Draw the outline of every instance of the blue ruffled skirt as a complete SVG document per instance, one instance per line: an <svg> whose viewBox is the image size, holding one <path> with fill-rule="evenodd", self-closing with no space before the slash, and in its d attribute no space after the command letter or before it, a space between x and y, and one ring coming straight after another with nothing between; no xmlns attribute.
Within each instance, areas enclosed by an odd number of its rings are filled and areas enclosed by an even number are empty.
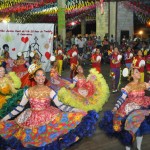
<svg viewBox="0 0 150 150"><path fill-rule="evenodd" d="M103 113L105 114L104 115L103 117L99 123L99 125L100 129L104 131L108 136L112 138L114 137L118 139L123 145L127 146L131 146L133 144L134 138L133 136L129 131L125 130L125 123L127 118L131 113L127 116L123 118L120 118L121 122L120 131L115 131L113 127L113 123L114 115L112 112L113 111L107 111ZM147 116L141 124L136 133L135 132L135 136L141 136L145 134L149 134L150 132L150 115L148 116Z"/></svg>
<svg viewBox="0 0 150 150"><path fill-rule="evenodd" d="M0 149L5 150L6 150L9 148L11 148L17 150L61 150L66 148L77 141L79 140L77 139L82 139L83 137L87 137L92 136L94 132L96 129L96 124L98 120L99 116L95 111L89 111L87 115L83 117L80 123L74 128L73 128L67 133L60 136L55 140L50 143L47 144L43 146L37 147L32 146L27 148L28 147L24 147L20 140L13 136L7 139L2 138L2 136L0 136ZM10 128L7 126L5 127L7 127ZM7 123L5 124L7 125ZM9 127L11 128L11 126ZM9 123L8 124L9 126ZM43 140L44 142L44 139Z"/></svg>

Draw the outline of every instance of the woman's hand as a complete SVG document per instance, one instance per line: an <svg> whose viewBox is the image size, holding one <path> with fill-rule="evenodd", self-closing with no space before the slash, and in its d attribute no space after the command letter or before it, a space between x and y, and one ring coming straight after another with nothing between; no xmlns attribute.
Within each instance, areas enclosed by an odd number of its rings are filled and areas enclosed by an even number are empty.
<svg viewBox="0 0 150 150"><path fill-rule="evenodd" d="M4 122L8 120L5 119L5 116L4 118L0 120L0 122Z"/></svg>
<svg viewBox="0 0 150 150"><path fill-rule="evenodd" d="M113 114L116 113L117 110L115 109L116 108L112 109L112 112Z"/></svg>

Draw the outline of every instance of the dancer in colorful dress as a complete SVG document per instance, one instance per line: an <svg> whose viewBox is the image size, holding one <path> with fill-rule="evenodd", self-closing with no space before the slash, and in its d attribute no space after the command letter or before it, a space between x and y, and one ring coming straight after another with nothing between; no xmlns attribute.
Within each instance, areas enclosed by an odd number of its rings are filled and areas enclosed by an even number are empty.
<svg viewBox="0 0 150 150"><path fill-rule="evenodd" d="M32 59L31 64L34 64L41 65L41 62L39 54L35 51L34 51L30 53L30 56ZM31 57L31 56L32 56L33 57Z"/></svg>
<svg viewBox="0 0 150 150"><path fill-rule="evenodd" d="M141 50L139 50L137 54L138 55L133 58L132 67L136 68L140 71L141 77L140 81L143 82L144 82L144 70L145 62L145 58L141 56L143 56L143 55Z"/></svg>
<svg viewBox="0 0 150 150"><path fill-rule="evenodd" d="M12 69L12 71L14 71L18 76L18 77L22 78L24 75L28 73L28 71L27 67L28 63L24 58L24 54L21 52L20 51L17 55L17 60L14 61L14 65Z"/></svg>
<svg viewBox="0 0 150 150"><path fill-rule="evenodd" d="M23 88L27 86L30 87L36 85L36 84L35 80L34 80L32 75L28 72L28 73L24 75L21 79L22 85L21 83L21 88ZM40 69L42 65L42 64L40 60L40 58L39 54L35 51L34 51L30 53L30 57L33 58L31 60L31 64L34 64L39 66ZM49 85L50 84L50 82L49 84L47 79L46 78L46 83L44 84Z"/></svg>
<svg viewBox="0 0 150 150"><path fill-rule="evenodd" d="M131 67L133 59L133 53L131 51L131 47L127 47L127 49L125 53L124 54L125 64L127 69L128 68L130 72L131 68ZM132 76L128 76L128 81L130 81L131 77Z"/></svg>
<svg viewBox="0 0 150 150"><path fill-rule="evenodd" d="M74 44L70 50L68 50L67 55L70 60L70 67L71 71L70 74L70 78L73 79L73 78L76 74L76 68L78 64L78 53L77 46Z"/></svg>
<svg viewBox="0 0 150 150"><path fill-rule="evenodd" d="M127 68L130 69L131 69L131 66L133 58L133 53L131 51L131 47L128 47L125 53L124 52L125 63Z"/></svg>
<svg viewBox="0 0 150 150"><path fill-rule="evenodd" d="M148 83L150 80L150 51L148 51L146 58L146 66L147 78Z"/></svg>
<svg viewBox="0 0 150 150"><path fill-rule="evenodd" d="M71 79L70 81L61 77L60 75L59 77L58 69L57 64L58 66L58 62L56 61L52 61L51 63L52 67L50 71L50 86L53 90L57 92L61 87L68 87L71 83Z"/></svg>
<svg viewBox="0 0 150 150"><path fill-rule="evenodd" d="M6 71L8 72L12 71L12 67L14 66L14 60L9 56L9 52L7 51L5 51L4 54L4 60L6 64Z"/></svg>
<svg viewBox="0 0 150 150"><path fill-rule="evenodd" d="M113 52L113 48L114 49L113 45L110 45L108 52L108 56L112 57L111 56Z"/></svg>
<svg viewBox="0 0 150 150"><path fill-rule="evenodd" d="M96 48L95 53L92 54L91 60L92 64L92 68L95 68L100 74L101 72L101 64L102 54L100 53L100 49L98 48ZM94 50L93 51L94 53Z"/></svg>
<svg viewBox="0 0 150 150"><path fill-rule="evenodd" d="M37 66L37 69L35 66L30 68L30 69L34 75L34 78L37 83L37 85L26 90L20 103L17 107L2 119L0 123L0 147L5 148L8 146L14 149L36 149L40 150L47 149L63 149L70 146L71 144L75 142L79 139L92 134L95 129L95 126L98 118L98 114L94 111L89 111L91 112L86 113L81 110L68 106L62 104L58 99L57 94L53 90L48 87L44 85L45 79L45 72ZM29 108L24 111L23 110L28 102L29 101L31 108ZM19 113L23 112L14 120L7 121ZM59 109L49 105L52 100Z"/></svg>
<svg viewBox="0 0 150 150"><path fill-rule="evenodd" d="M120 78L120 74L121 60L122 57L119 53L119 51L117 47L115 47L113 51L110 55L110 60L111 74L113 74L112 79L112 92L114 93L118 91L119 82Z"/></svg>
<svg viewBox="0 0 150 150"><path fill-rule="evenodd" d="M100 111L105 103L108 99L109 95L109 89L107 84L104 78L95 68L91 69L89 74L87 78L84 75L83 68L79 65L77 68L77 74L73 79L73 84L70 85L69 88L64 88L66 87L61 88L58 92L58 96L60 100L61 101L66 104L81 109L85 111L93 110Z"/></svg>
<svg viewBox="0 0 150 150"><path fill-rule="evenodd" d="M3 68L1 65L0 70L0 116L1 116L3 109L2 111L4 104L6 108L7 102L7 101L13 94L17 92L16 88L17 89L19 89L21 85L21 82L19 78L14 72L9 72L7 75L5 72L4 66Z"/></svg>
<svg viewBox="0 0 150 150"><path fill-rule="evenodd" d="M130 147L135 139L136 136L137 142L137 150L141 150L142 136L143 134L147 134L150 133L150 122L149 124L150 115L149 117L150 112L149 108L150 104L150 97L146 96L145 95L145 90L149 90L150 88L150 83L140 82L140 73L138 69L133 69L132 75L133 79L133 81L126 85L122 90L122 96L118 99L116 104L112 112L110 111L106 111L103 118L100 123L100 128L104 130L108 135L116 137L122 142L122 144L126 145L126 150L130 150Z"/></svg>
<svg viewBox="0 0 150 150"><path fill-rule="evenodd" d="M57 63L58 71L60 77L62 73L63 59L63 51L60 45L58 45L58 47L56 51L55 51Z"/></svg>

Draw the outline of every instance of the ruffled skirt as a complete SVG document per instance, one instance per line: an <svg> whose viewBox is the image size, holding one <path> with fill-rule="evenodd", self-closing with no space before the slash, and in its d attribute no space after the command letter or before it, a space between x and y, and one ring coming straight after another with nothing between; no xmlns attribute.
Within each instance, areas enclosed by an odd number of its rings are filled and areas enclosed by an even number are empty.
<svg viewBox="0 0 150 150"><path fill-rule="evenodd" d="M109 88L102 74L99 74L95 69L91 69L90 72L89 76L87 78L88 81L85 81L83 88L79 86L78 86L71 90L63 87L58 92L58 94L59 100L63 102L64 104L69 105L73 107L78 108L85 111L94 110L98 112L98 111L102 110L103 105L107 102L109 95ZM89 84L90 83L92 84Z"/></svg>
<svg viewBox="0 0 150 150"><path fill-rule="evenodd" d="M28 71L27 66L26 68L24 63L23 65L13 66L12 71L14 71L18 76L18 77L22 78L24 75L28 73Z"/></svg>
<svg viewBox="0 0 150 150"><path fill-rule="evenodd" d="M100 129L102 129L108 136L112 138L113 137L117 138L122 144L126 146L130 146L132 145L134 140L135 140L135 136L141 136L145 134L149 134L150 132L150 114L149 116L150 111L148 110L134 110L136 111L132 111L128 116L123 117L117 116L118 115L112 113L112 111L108 111L104 112L104 116L101 120L99 124Z"/></svg>
<svg viewBox="0 0 150 150"><path fill-rule="evenodd" d="M53 90L57 92L59 89L60 91L60 88L64 87L68 87L71 83L72 82L71 79L66 79L59 77L55 79L53 78L51 78L50 82L50 86Z"/></svg>
<svg viewBox="0 0 150 150"><path fill-rule="evenodd" d="M0 123L0 148L6 149L8 147L14 148L16 150L32 149L45 150L60 150L65 148L68 147L79 139L87 136L91 136L95 130L95 126L98 119L98 115L95 111L91 111L87 114L78 112L66 113L61 112L52 120L43 125L37 126L30 128L26 128L28 127L21 126L14 120Z"/></svg>
<svg viewBox="0 0 150 150"><path fill-rule="evenodd" d="M15 107L17 107L18 104L21 100L24 93L24 91L28 88L23 88L25 89L20 89L16 94L10 95L12 96L6 99L8 100L4 103L3 104L1 109L0 110L0 119L1 119L11 112Z"/></svg>

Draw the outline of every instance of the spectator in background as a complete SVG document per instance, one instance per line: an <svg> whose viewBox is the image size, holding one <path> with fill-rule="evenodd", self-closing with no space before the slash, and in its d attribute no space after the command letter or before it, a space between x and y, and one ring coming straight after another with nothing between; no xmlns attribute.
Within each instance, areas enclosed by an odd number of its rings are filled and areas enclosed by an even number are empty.
<svg viewBox="0 0 150 150"><path fill-rule="evenodd" d="M97 37L96 38L96 44L97 48L100 48L101 46L102 40L101 42L101 37L99 36Z"/></svg>
<svg viewBox="0 0 150 150"><path fill-rule="evenodd" d="M78 36L76 36L75 39L75 45L78 46Z"/></svg>
<svg viewBox="0 0 150 150"><path fill-rule="evenodd" d="M125 63L127 68L130 69L131 67L132 62L133 58L133 54L131 52L131 47L127 47L126 52L124 54Z"/></svg>
<svg viewBox="0 0 150 150"><path fill-rule="evenodd" d="M86 50L86 47L87 39L85 34L82 38L82 40L84 43L83 54Z"/></svg>
<svg viewBox="0 0 150 150"><path fill-rule="evenodd" d="M78 42L77 46L78 44L79 55L82 55L83 53L83 52L85 41L83 41L81 35L78 39L78 40L77 44Z"/></svg>
<svg viewBox="0 0 150 150"><path fill-rule="evenodd" d="M132 63L132 67L133 67L139 70L140 74L140 78L141 76L140 81L140 82L144 82L144 70L145 62L145 58L144 58L141 50L139 50L137 54L138 55L134 57Z"/></svg>
<svg viewBox="0 0 150 150"><path fill-rule="evenodd" d="M109 40L112 45L115 41L114 38L114 37L115 36L111 35L110 40Z"/></svg>
<svg viewBox="0 0 150 150"><path fill-rule="evenodd" d="M60 34L59 36L58 34L57 43L57 47L59 44L62 48L63 46L63 41Z"/></svg>
<svg viewBox="0 0 150 150"><path fill-rule="evenodd" d="M150 50L149 50L146 57L146 68L147 78L147 82L149 82L150 80Z"/></svg>
<svg viewBox="0 0 150 150"><path fill-rule="evenodd" d="M68 49L67 55L70 60L70 78L73 79L73 78L76 74L76 70L78 63L78 50L76 45L75 44L71 46L73 47L69 50Z"/></svg>
<svg viewBox="0 0 150 150"><path fill-rule="evenodd" d="M71 47L71 41L69 37L67 37L66 40L66 51L68 51Z"/></svg>
<svg viewBox="0 0 150 150"><path fill-rule="evenodd" d="M75 36L74 34L71 38L71 45L75 44Z"/></svg>
<svg viewBox="0 0 150 150"><path fill-rule="evenodd" d="M90 36L87 41L87 47L89 47L92 52L94 46L94 42Z"/></svg>
<svg viewBox="0 0 150 150"><path fill-rule="evenodd" d="M144 56L147 56L147 54L149 50L147 42L143 42L142 44L142 48L141 49Z"/></svg>
<svg viewBox="0 0 150 150"><path fill-rule="evenodd" d="M13 71L12 70L13 65L14 67L14 62L13 64L14 61L10 56L8 51L5 51L4 54L4 61L6 64L6 66L5 67L7 72Z"/></svg>

